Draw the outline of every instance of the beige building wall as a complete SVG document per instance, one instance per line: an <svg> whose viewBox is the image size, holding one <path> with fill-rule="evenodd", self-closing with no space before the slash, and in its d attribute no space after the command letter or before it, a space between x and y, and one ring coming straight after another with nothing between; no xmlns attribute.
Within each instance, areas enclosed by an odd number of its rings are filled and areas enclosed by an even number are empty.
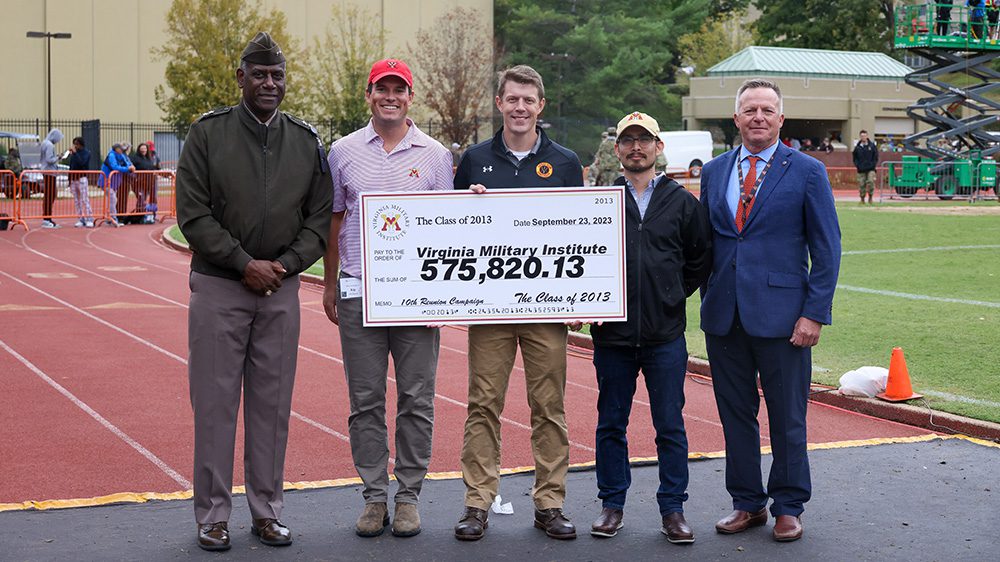
<svg viewBox="0 0 1000 562"><path fill-rule="evenodd" d="M72 32L72 39L52 39L52 119L100 119L104 121L158 123L164 118L155 102L154 89L164 82L165 61L154 60L149 50L167 40L164 21L171 4L170 0L1 0L0 37L4 37L5 71L0 84L0 119L46 119L46 40L25 38L26 31ZM286 15L289 33L297 38L302 46L310 46L314 38L322 35L330 18L332 5L359 6L380 18L387 33L387 55L404 57L418 30L432 25L437 17L459 6L473 9L480 13L488 29L493 29L493 0L262 0L264 11L275 7ZM492 36L483 38L484 48L492 48Z"/></svg>
<svg viewBox="0 0 1000 562"><path fill-rule="evenodd" d="M864 129L878 136L893 134L896 138L914 132L914 122L905 115L906 106L927 95L901 81L885 81L776 77L763 76L775 81L782 90L785 120L808 120L824 123L840 123L843 141L848 144ZM733 119L736 91L747 77L728 76L724 77L700 77L691 79L690 95L682 99L682 118L686 120L688 129L700 129L700 121L708 119ZM815 136L823 136L825 131L817 130Z"/></svg>

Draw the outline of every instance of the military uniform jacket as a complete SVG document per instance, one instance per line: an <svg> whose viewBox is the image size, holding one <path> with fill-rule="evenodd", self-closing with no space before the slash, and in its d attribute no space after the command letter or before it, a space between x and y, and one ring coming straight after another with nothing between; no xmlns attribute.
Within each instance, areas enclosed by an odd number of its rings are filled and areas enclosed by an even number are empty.
<svg viewBox="0 0 1000 562"><path fill-rule="evenodd" d="M266 127L241 104L208 112L191 127L179 160L177 171L177 212L180 229L193 250L192 269L200 273L239 280L251 259L278 260L290 275L298 274L316 262L325 252L331 216L332 182L320 142L313 128L306 123L280 111Z"/></svg>

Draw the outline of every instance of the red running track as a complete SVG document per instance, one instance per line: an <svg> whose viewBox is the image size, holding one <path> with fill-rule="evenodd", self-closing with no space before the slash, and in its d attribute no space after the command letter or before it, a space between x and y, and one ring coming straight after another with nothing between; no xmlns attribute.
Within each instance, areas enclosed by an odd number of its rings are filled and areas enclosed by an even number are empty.
<svg viewBox="0 0 1000 562"><path fill-rule="evenodd" d="M171 492L190 489L193 435L186 372L186 337L188 256L158 242L163 226L136 225L123 228L0 231L0 411L4 411L4 430L0 435L0 503L91 497L123 492ZM287 481L315 481L355 477L347 435L348 402L337 329L323 315L320 288L304 283L301 290L302 332L285 474ZM444 327L438 374L432 472L458 471L467 396L466 331L462 327ZM573 464L593 461L597 390L592 363L587 351L571 349L568 364L567 411ZM923 435L927 431L814 404L808 413L811 443ZM691 452L717 452L724 446L710 382L692 375L687 379L685 416ZM512 377L504 414L502 467L531 466L529 415L520 362ZM629 439L633 458L656 456L645 391L641 384L635 400ZM241 485L242 431L237 439L235 482ZM395 396L390 372L388 417L392 433ZM762 406L762 428L766 433L766 415Z"/></svg>

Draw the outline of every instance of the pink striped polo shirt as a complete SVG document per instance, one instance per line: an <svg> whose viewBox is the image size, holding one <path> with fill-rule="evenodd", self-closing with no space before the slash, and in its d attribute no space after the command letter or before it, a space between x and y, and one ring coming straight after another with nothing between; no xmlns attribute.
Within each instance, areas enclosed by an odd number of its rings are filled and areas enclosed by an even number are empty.
<svg viewBox="0 0 1000 562"><path fill-rule="evenodd" d="M408 119L409 128L406 135L389 154L383 150L383 141L374 129L372 123L336 141L331 147L328 158L334 186L332 212L346 211L343 224L338 238L341 270L348 275L361 277L361 240L357 214L361 192L397 192L453 189L452 155L443 145L419 130L412 120Z"/></svg>

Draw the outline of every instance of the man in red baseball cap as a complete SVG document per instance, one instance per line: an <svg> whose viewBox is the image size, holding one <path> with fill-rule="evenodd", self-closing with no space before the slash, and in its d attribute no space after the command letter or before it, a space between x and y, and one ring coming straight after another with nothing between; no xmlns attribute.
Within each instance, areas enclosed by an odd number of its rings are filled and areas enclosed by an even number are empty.
<svg viewBox="0 0 1000 562"><path fill-rule="evenodd" d="M430 459L433 422L434 389L440 337L439 328L420 326L384 327L363 327L361 296L362 247L358 217L359 192L449 190L452 185L452 156L444 146L419 130L406 114L414 98L412 73L405 63L393 58L377 61L372 67L364 97L373 115L369 124L339 140L331 148L328 158L334 183L333 215L325 261L327 265L323 303L328 319L338 325L351 407L348 423L353 460L363 484L364 509L354 529L359 536L372 537L382 534L390 521L388 506L389 478L388 471L389 453L385 406L389 356L393 359L398 398L395 434L396 451L394 469L397 484L391 530L394 536L408 537L420 533L419 495Z"/></svg>

